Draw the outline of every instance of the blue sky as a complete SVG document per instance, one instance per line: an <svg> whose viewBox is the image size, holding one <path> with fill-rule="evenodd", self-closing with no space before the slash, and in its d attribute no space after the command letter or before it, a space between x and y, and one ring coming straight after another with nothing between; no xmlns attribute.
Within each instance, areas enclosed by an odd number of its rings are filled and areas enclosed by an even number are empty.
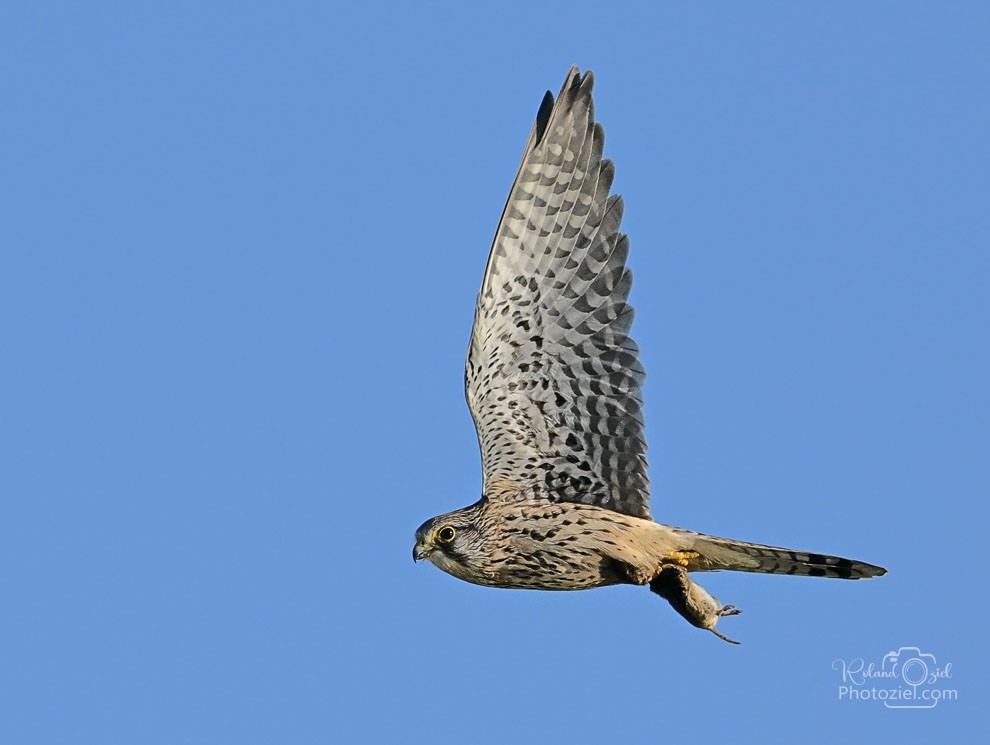
<svg viewBox="0 0 990 745"><path fill-rule="evenodd" d="M736 741L915 742L985 732L988 433L990 226L989 10L984 3L644 3L613 11L600 4L501 3L484 11L459 4L27 3L4 11L0 31L0 344L0 567L0 741L23 743L497 742L659 742L711 737ZM637 336L648 373L646 412L656 519L698 531L861 558L890 568L886 578L857 583L731 573L703 577L709 591L747 612L723 623L738 648L690 627L661 600L639 587L561 594L479 589L410 561L413 531L425 518L475 501L481 484L476 440L461 388L474 300L494 229L543 91L558 89L571 63L595 70L597 110L626 204ZM905 645L935 656L959 697L927 711L890 711L877 701L839 701L835 659L875 661Z"/></svg>

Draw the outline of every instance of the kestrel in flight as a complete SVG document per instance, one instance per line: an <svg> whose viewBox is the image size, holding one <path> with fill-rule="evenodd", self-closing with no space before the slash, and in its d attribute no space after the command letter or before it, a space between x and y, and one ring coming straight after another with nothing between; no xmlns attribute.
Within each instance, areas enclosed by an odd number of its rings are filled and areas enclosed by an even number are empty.
<svg viewBox="0 0 990 745"><path fill-rule="evenodd" d="M714 628L719 618L741 612L719 602L688 577L689 572L724 570L859 579L886 574L883 568L855 560L715 537L653 522L650 512L641 388L646 375L630 332L634 311L627 301L633 276L626 266L629 238L619 232L624 203L618 195L609 195L614 173L612 161L602 158L604 133L594 116L592 73L571 68L556 102L548 91L540 107L497 230L478 297L466 366L466 396L477 430L484 470L481 500L468 507L427 520L417 531L413 559L427 559L444 571L468 582L495 587L548 590L578 590L617 584L647 585L693 624L732 642Z"/></svg>

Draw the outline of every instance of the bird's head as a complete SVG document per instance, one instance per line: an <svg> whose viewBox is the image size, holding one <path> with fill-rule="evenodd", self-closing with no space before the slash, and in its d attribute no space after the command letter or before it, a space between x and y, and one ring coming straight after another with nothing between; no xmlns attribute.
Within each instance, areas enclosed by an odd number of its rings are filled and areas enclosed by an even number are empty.
<svg viewBox="0 0 990 745"><path fill-rule="evenodd" d="M416 541L413 551L413 560L426 559L445 572L470 582L484 583L485 566L490 555L479 504L432 518L423 523L416 531Z"/></svg>

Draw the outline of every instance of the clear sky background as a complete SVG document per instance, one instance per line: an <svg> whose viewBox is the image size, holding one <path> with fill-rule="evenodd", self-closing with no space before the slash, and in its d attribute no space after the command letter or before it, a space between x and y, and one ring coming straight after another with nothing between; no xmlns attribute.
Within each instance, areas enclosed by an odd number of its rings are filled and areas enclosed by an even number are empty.
<svg viewBox="0 0 990 745"><path fill-rule="evenodd" d="M990 227L990 7L985 3L746 3L552 4L168 3L20 3L0 17L0 741L5 743L600 742L920 742L987 731L987 544ZM643 348L654 514L659 521L721 535L849 556L888 566L888 577L859 583L738 574L705 575L704 586L747 612L722 624L739 648L689 626L658 597L634 587L557 594L475 588L410 559L414 529L427 517L474 502L481 486L477 443L462 391L463 364L477 290L496 223L544 89L557 91L571 63L596 71L596 101L631 237L637 338ZM835 659L879 659L900 646L916 646L951 666L957 698L928 711L886 711L880 703L839 701Z"/></svg>

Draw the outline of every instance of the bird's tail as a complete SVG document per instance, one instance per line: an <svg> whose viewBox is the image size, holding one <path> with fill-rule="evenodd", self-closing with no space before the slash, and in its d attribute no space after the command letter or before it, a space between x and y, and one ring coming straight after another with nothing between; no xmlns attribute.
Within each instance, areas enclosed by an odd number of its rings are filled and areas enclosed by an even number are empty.
<svg viewBox="0 0 990 745"><path fill-rule="evenodd" d="M684 536L684 549L672 553L673 560L691 571L712 571L723 570L850 579L863 579L886 574L885 568L855 560L817 553L813 553L699 534L677 529L677 533Z"/></svg>

